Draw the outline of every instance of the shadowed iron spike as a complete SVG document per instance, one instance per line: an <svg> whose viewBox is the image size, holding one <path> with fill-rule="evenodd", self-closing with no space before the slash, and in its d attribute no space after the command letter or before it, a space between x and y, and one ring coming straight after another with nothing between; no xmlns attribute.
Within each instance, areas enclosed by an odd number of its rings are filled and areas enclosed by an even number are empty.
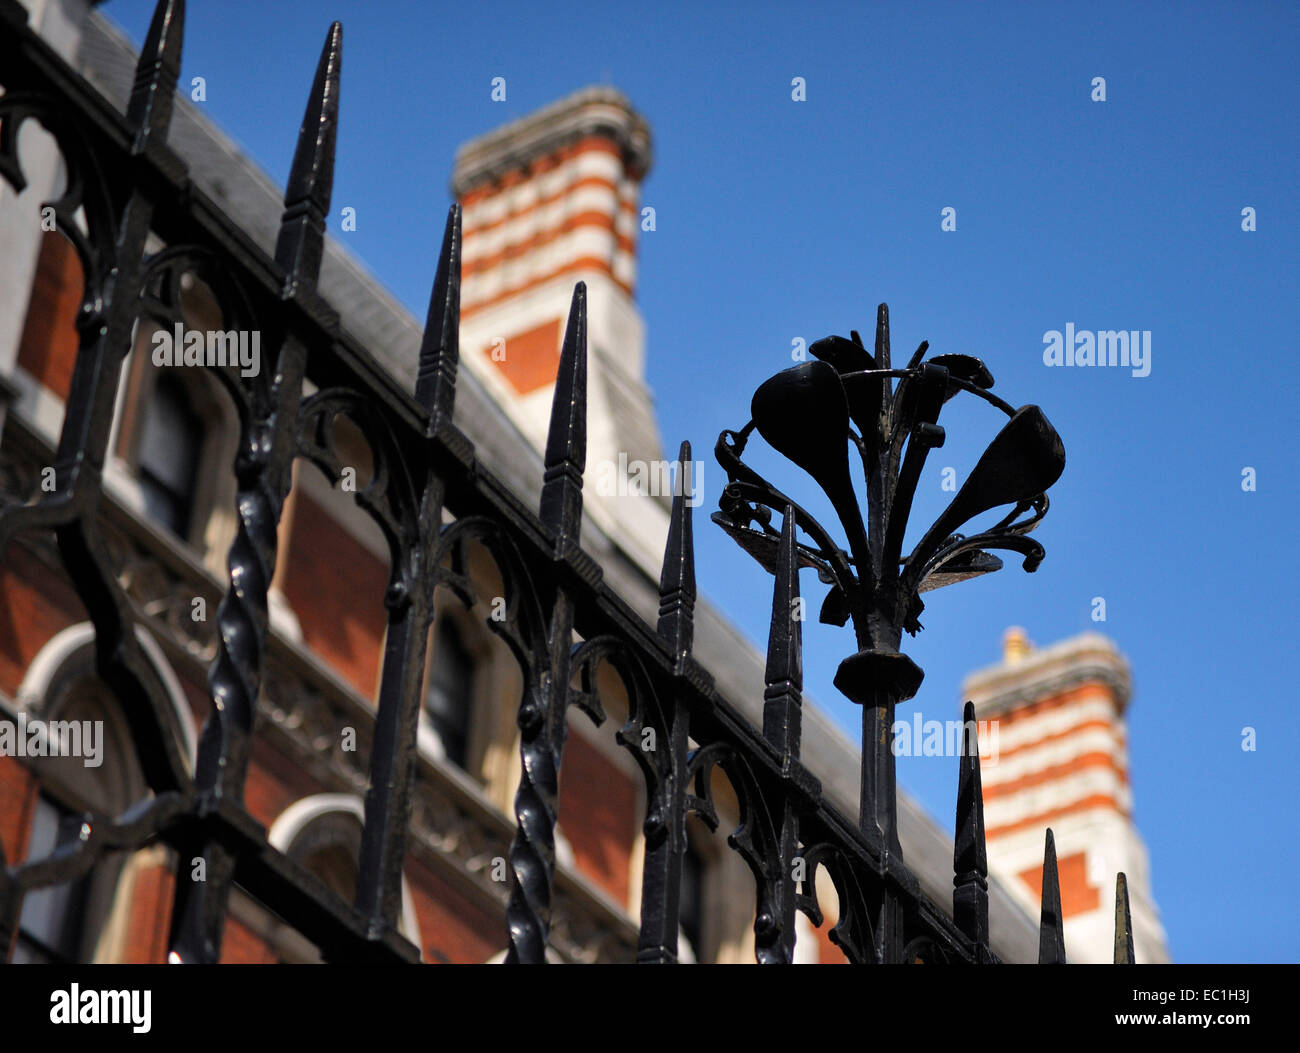
<svg viewBox="0 0 1300 1053"><path fill-rule="evenodd" d="M878 305L874 347L874 356L877 370L891 370L891 354L888 304L882 303ZM887 378L882 378L879 387L880 404L877 413L877 428L883 442L887 440L889 432L889 420L893 395L893 382Z"/></svg>
<svg viewBox="0 0 1300 1053"><path fill-rule="evenodd" d="M691 460L691 447L688 440L680 444L676 481L666 547L659 588L659 615L657 630L660 637L668 641L677 660L688 657L693 645L693 616L696 594L693 542L692 507L687 493L686 480Z"/></svg>
<svg viewBox="0 0 1300 1053"><path fill-rule="evenodd" d="M1126 876L1122 871L1116 876L1114 964L1135 964L1135 958L1130 907Z"/></svg>
<svg viewBox="0 0 1300 1053"><path fill-rule="evenodd" d="M878 304L874 357L879 369L886 370L891 368L890 332L889 325L889 311L887 303Z"/></svg>
<svg viewBox="0 0 1300 1053"><path fill-rule="evenodd" d="M1052 830L1048 828L1046 834L1042 883L1040 933L1039 964L1066 964L1066 959L1063 932L1063 922L1056 851Z"/></svg>
<svg viewBox="0 0 1300 1053"><path fill-rule="evenodd" d="M436 429L438 421L450 421L453 411L459 351L462 210L458 203L452 205L449 211L427 315L420 353L415 392L416 400L429 412L431 428Z"/></svg>
<svg viewBox="0 0 1300 1053"><path fill-rule="evenodd" d="M159 0L136 66L135 75L126 111L127 123L136 130L131 152L143 154L151 142L160 142L166 138L173 111L174 93L180 72L184 32L185 0Z"/></svg>
<svg viewBox="0 0 1300 1053"><path fill-rule="evenodd" d="M774 577L774 585L765 676L763 733L765 738L779 749L785 758L798 758L801 742L802 638L802 605L800 601L796 544L796 521L793 507L787 505L784 511L783 526Z"/></svg>
<svg viewBox="0 0 1300 1053"><path fill-rule="evenodd" d="M301 126L284 198L285 205L275 251L275 261L286 273L285 295L291 296L300 290L315 288L323 255L326 218L331 200L338 118L341 68L342 27L334 21L327 35L318 64L309 100Z"/></svg>
<svg viewBox="0 0 1300 1053"><path fill-rule="evenodd" d="M930 450L941 447L945 440L945 430L936 423L942 406L947 385L948 373L943 367L926 364L918 375L904 381L910 396L909 400L907 452L897 476L887 515L882 562L887 571L895 573L917 484ZM902 427L892 454L896 463L903 439Z"/></svg>
<svg viewBox="0 0 1300 1053"><path fill-rule="evenodd" d="M979 947L989 944L989 928L987 880L988 875L979 749L974 704L967 700L963 714L963 744L959 767L959 783L954 850L954 875L953 918L959 929Z"/></svg>
<svg viewBox="0 0 1300 1053"><path fill-rule="evenodd" d="M554 392L544 463L544 474L539 515L543 524L554 535L557 551L579 542L582 513L582 488L586 457L586 390L587 364L586 285L580 281L574 289Z"/></svg>

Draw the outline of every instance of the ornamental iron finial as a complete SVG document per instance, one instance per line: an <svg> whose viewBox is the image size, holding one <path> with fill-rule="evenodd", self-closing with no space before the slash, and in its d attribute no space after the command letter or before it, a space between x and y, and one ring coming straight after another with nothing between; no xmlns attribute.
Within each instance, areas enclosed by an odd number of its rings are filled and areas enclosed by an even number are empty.
<svg viewBox="0 0 1300 1053"><path fill-rule="evenodd" d="M924 674L899 649L902 631L920 631L921 593L1000 569L1003 562L988 549L1018 551L1026 571L1035 571L1045 551L1028 535L1049 509L1046 493L1065 469L1065 447L1038 406L1014 407L990 392L994 380L982 360L959 353L925 358L929 343L921 343L904 368L891 368L888 307L879 306L874 351L868 351L858 333L819 340L808 348L816 359L777 374L759 386L751 402L751 420L740 431L722 431L714 451L729 480L712 518L766 569L774 573L783 530L772 524L773 514L789 508L808 543L797 543L798 566L816 568L819 580L831 587L820 608L820 622L841 626L852 620L859 651L840 664L835 686L864 708L863 829L878 836L884 851L897 853L892 729L894 705L915 695ZM1009 418L948 506L909 554L901 551L915 491L929 451L945 444L945 430L936 421L945 402L964 391L1003 411ZM777 451L808 473L828 497L847 540L847 552L806 510L744 463L742 456L754 430ZM976 516L1009 504L1011 511L994 525L968 536L957 531ZM861 503L851 481L850 448L861 462L866 501Z"/></svg>

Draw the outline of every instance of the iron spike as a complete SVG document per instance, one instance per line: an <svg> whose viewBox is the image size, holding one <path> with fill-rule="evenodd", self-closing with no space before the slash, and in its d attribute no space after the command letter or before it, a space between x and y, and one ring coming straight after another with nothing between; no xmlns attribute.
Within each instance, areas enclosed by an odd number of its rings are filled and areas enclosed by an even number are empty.
<svg viewBox="0 0 1300 1053"><path fill-rule="evenodd" d="M185 0L159 0L136 66L135 76L126 110L128 124L136 130L131 152L142 154L150 142L165 141L173 112L174 94L180 71L184 32Z"/></svg>
<svg viewBox="0 0 1300 1053"><path fill-rule="evenodd" d="M458 203L452 205L449 211L423 335L415 391L416 398L429 414L432 428L441 420L450 420L453 411L459 354L462 208Z"/></svg>
<svg viewBox="0 0 1300 1053"><path fill-rule="evenodd" d="M802 606L799 593L795 514L793 506L787 505L784 511L782 534L775 567L773 595L765 675L763 735L788 758L798 758L801 742L802 633L800 610Z"/></svg>
<svg viewBox="0 0 1300 1053"><path fill-rule="evenodd" d="M693 616L696 594L693 542L692 507L687 495L686 474L691 463L691 447L689 441L683 441L680 446L675 490L659 590L660 603L657 630L659 635L670 643L676 659L681 660L690 654L693 644Z"/></svg>
<svg viewBox="0 0 1300 1053"><path fill-rule="evenodd" d="M989 931L987 879L988 875L979 748L973 701L966 701L963 714L963 744L959 767L959 785L956 828L954 844L954 872L953 917L960 930L979 947L989 945Z"/></svg>
<svg viewBox="0 0 1300 1053"><path fill-rule="evenodd" d="M891 368L890 344L889 311L887 303L880 303L878 307L874 349L876 368L886 370Z"/></svg>
<svg viewBox="0 0 1300 1053"><path fill-rule="evenodd" d="M1131 917L1126 875L1122 872L1117 874L1116 886L1114 964L1136 964L1135 958Z"/></svg>
<svg viewBox="0 0 1300 1053"><path fill-rule="evenodd" d="M318 64L309 100L300 129L291 170L284 197L284 208L274 257L286 274L285 294L291 296L301 289L316 287L324 249L325 223L331 200L338 119L341 67L342 27L334 21L327 35Z"/></svg>
<svg viewBox="0 0 1300 1053"><path fill-rule="evenodd" d="M554 535L557 552L579 542L582 514L582 488L586 457L586 406L587 356L586 287L584 282L578 282L574 290L554 393L545 456L540 512L541 523Z"/></svg>
<svg viewBox="0 0 1300 1053"><path fill-rule="evenodd" d="M1039 964L1066 964L1066 957L1063 934L1063 922L1056 852L1052 830L1048 828L1046 834L1042 883Z"/></svg>

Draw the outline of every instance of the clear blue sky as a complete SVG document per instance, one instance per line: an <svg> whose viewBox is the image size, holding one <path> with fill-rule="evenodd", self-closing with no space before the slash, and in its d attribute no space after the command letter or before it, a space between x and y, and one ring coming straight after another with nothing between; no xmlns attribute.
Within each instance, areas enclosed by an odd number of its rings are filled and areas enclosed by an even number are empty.
<svg viewBox="0 0 1300 1053"><path fill-rule="evenodd" d="M1089 628L1109 633L1133 662L1135 689L1129 720L1136 819L1150 850L1153 887L1176 961L1299 961L1296 642L1300 632L1293 535L1297 514L1297 195L1300 14L1292 4L722 4L703 14L693 4L457 4L190 0L183 75L207 78L207 112L283 184L319 48L331 18L344 22L342 111L334 205L356 207L359 227L346 243L419 318L427 304L456 145L594 81L622 89L653 125L655 161L643 198L657 210L657 231L641 235L639 300L648 324L648 370L667 447L687 437L705 462L708 512L724 479L710 454L719 429L744 424L753 387L789 363L791 340L872 328L877 302L890 303L896 356L928 338L933 350L982 356L1009 402L1041 404L1064 439L1069 461L1038 537L1049 555L1033 577L1018 568L930 595L922 633L903 647L928 674L915 708L942 720L956 714L961 676L998 659L1003 628L1021 623L1040 646ZM771 580L701 517L696 528L701 587L761 645ZM1043 333L1066 327L1152 331L1152 372L1044 367ZM931 456L912 522L924 528L944 505L939 469L967 473L998 423L989 414L944 411L949 443ZM807 689L856 737L858 712L830 686L836 664L853 649L849 633L809 623L805 647ZM953 758L901 760L900 778L946 828L952 824L957 775ZM140 42L153 0L114 0L103 9ZM790 470L774 480L805 496L813 489ZM507 77L507 102L490 102L489 80ZM791 102L792 77L807 78L807 102ZM957 231L940 232L940 210L957 209ZM1107 101L1090 101L1092 77L1106 77ZM1106 598L1107 622L1091 622L1094 596ZM1256 209L1258 230L1242 232L1242 208ZM1242 751L1243 727L1256 728L1257 751ZM1242 492L1245 466L1257 470L1257 491Z"/></svg>

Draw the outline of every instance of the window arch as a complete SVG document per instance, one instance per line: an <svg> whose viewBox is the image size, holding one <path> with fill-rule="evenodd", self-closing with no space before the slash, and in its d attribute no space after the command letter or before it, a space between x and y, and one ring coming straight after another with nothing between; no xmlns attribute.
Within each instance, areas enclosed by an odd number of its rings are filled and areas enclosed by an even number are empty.
<svg viewBox="0 0 1300 1053"><path fill-rule="evenodd" d="M136 511L184 543L194 546L214 570L224 571L224 555L235 532L235 482L232 470L240 433L237 409L220 381L205 368L154 365L151 354L154 335L160 330L170 331L175 320L166 322L147 316L139 320L127 374L119 394L111 440L114 457L105 471L110 482ZM221 314L202 283L191 281L192 289L184 295L186 328L202 330L221 327Z"/></svg>
<svg viewBox="0 0 1300 1053"><path fill-rule="evenodd" d="M29 763L40 784L28 834L27 857L40 859L79 839L84 813L91 810L116 816L149 793L129 735L110 691L87 666L73 660L60 669L40 714L45 721L89 722L103 730L95 737L99 763L89 766L89 757L71 756L30 758ZM113 956L102 944L128 853L114 852L102 856L90 872L65 883L32 890L24 897L13 958L14 962L79 963Z"/></svg>
<svg viewBox="0 0 1300 1053"><path fill-rule="evenodd" d="M136 754L131 731L112 692L95 672L93 625L85 622L67 627L46 642L30 664L17 696L18 709L41 721L77 722L80 728L97 727L89 739L82 734L82 756L32 757L26 761L39 786L28 830L26 859L41 859L78 838L85 811L116 817L151 794ZM155 847L132 853L125 851L103 855L89 873L63 884L32 890L24 898L14 949L14 962L107 962L119 960L126 949L126 925L135 877L141 866L171 866ZM192 771L197 732L181 687L153 638L139 626L136 635L171 701L170 733L176 736L181 754Z"/></svg>
<svg viewBox="0 0 1300 1053"><path fill-rule="evenodd" d="M314 794L292 804L279 815L268 832L269 843L303 866L350 904L354 900L364 816L364 803L360 797L350 794ZM423 951L417 914L408 882L403 875L401 887L402 910L398 922L398 931ZM303 940L282 931L282 961L312 960Z"/></svg>
<svg viewBox="0 0 1300 1053"><path fill-rule="evenodd" d="M91 622L79 622L63 629L50 638L30 662L16 697L18 707L44 716L59 686L79 670L83 674L93 673L95 630ZM142 626L136 625L136 637L149 663L161 682L170 706L170 733L175 737L188 770L192 771L197 748L198 729L183 688L161 648L151 634Z"/></svg>

